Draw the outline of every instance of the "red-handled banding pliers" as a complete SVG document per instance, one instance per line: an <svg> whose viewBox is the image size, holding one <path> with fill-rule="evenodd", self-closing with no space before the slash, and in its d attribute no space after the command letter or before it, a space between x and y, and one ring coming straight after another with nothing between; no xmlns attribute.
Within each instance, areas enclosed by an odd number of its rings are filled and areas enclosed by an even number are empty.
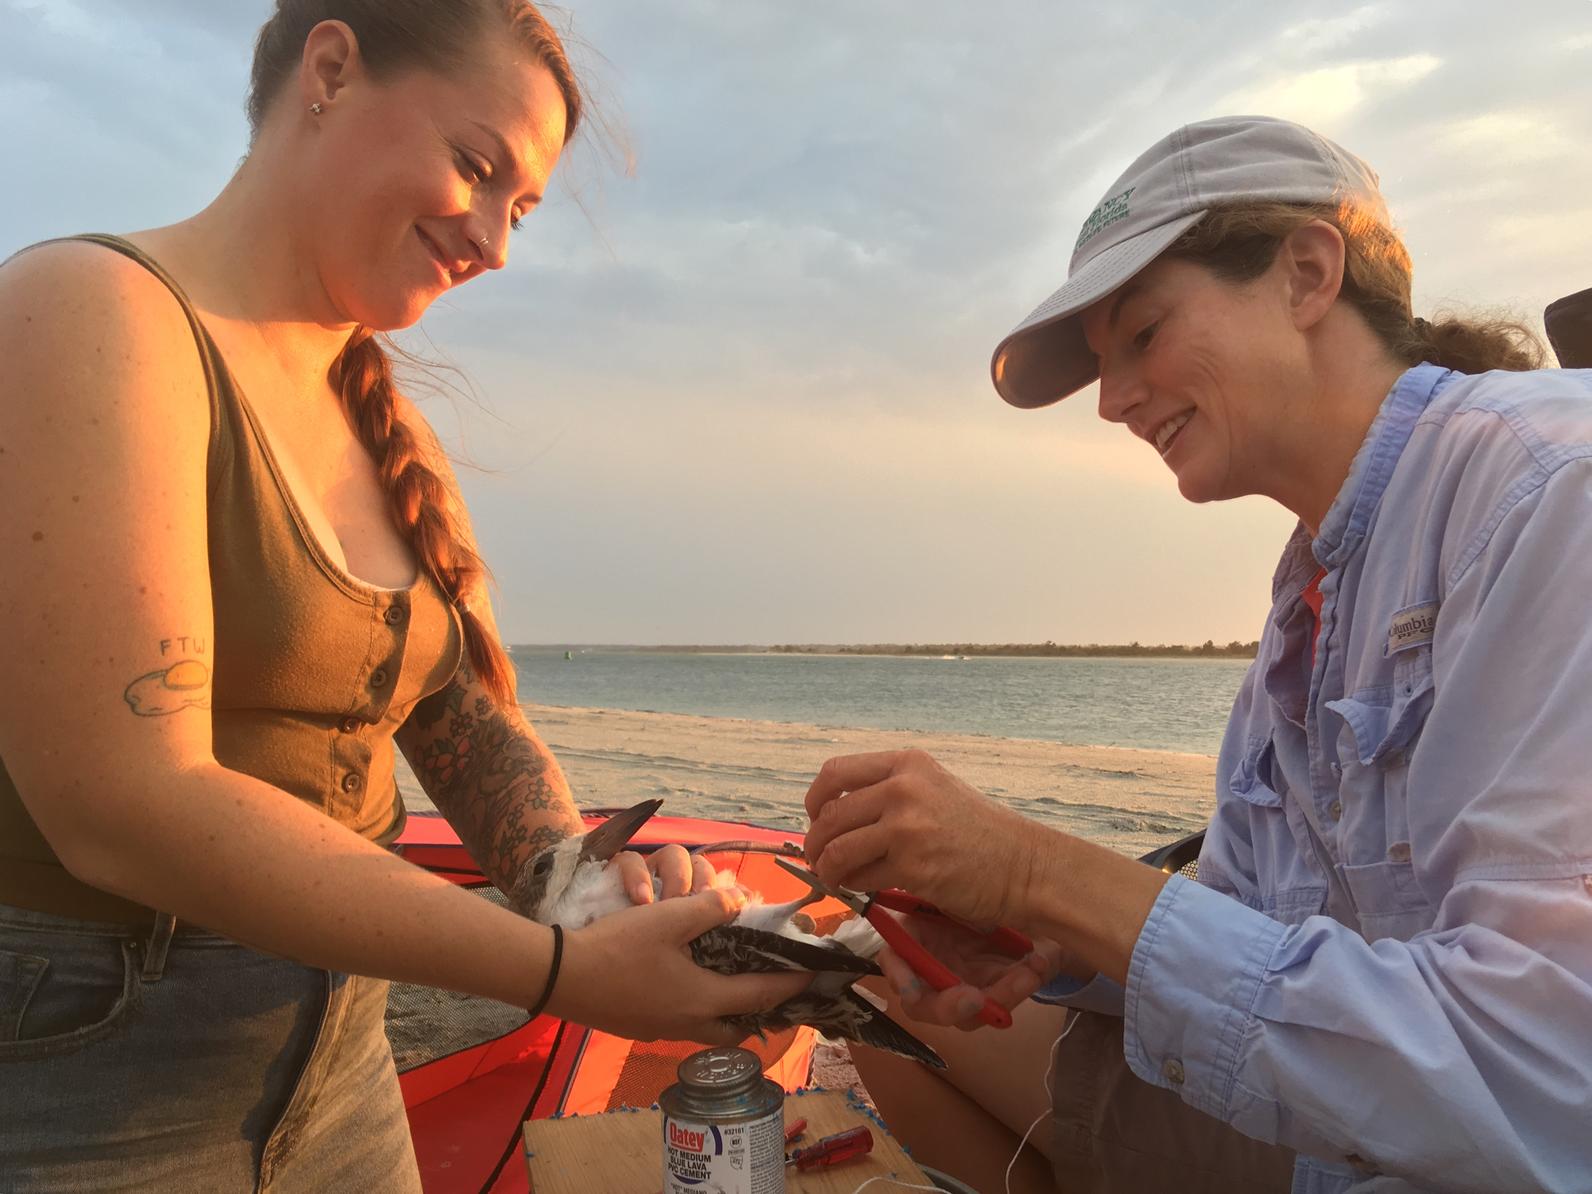
<svg viewBox="0 0 1592 1194"><path fill-rule="evenodd" d="M978 928L941 910L935 905L899 889L888 888L869 893L859 893L827 885L812 872L777 857L775 862L817 892L836 899L867 920L893 952L905 962L919 978L938 992L963 984L963 980L931 954L926 947L919 943L887 909L918 916L935 918L955 924L980 937L999 952L1015 959L1026 958L1034 949L1032 941L1019 931L1006 927L987 930ZM978 1018L987 1026L1007 1029L1012 1023L1010 1012L987 996Z"/></svg>

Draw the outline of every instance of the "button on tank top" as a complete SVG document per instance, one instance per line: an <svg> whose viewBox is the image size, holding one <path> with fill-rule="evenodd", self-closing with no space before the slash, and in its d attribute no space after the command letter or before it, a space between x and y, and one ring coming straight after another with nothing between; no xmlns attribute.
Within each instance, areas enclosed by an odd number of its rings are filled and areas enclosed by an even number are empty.
<svg viewBox="0 0 1592 1194"><path fill-rule="evenodd" d="M408 589L378 589L349 575L329 558L294 499L254 413L192 305L174 280L135 245L114 236L90 235L72 238L94 242L135 260L169 287L194 330L209 391L208 538L214 617L212 722L215 759L223 766L269 783L375 842L389 842L400 832L405 814L394 776L394 733L419 700L444 686L456 672L463 634L453 607L425 571ZM0 903L93 920L147 925L152 911L82 883L65 870L29 816L0 758ZM153 680L180 688L181 676Z"/></svg>

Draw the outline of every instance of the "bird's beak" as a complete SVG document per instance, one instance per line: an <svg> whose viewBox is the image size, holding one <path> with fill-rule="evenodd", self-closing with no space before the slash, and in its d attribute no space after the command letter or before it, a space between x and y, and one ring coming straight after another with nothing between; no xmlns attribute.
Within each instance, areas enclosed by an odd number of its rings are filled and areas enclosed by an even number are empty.
<svg viewBox="0 0 1592 1194"><path fill-rule="evenodd" d="M661 806L662 799L651 799L615 814L585 835L579 854L580 861L608 861L618 853Z"/></svg>

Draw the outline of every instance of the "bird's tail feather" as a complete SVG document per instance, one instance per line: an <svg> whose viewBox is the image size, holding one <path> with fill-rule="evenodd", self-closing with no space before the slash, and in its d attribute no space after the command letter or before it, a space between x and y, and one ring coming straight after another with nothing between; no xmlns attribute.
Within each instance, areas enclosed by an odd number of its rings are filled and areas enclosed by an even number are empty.
<svg viewBox="0 0 1592 1194"><path fill-rule="evenodd" d="M856 1040L871 1047L912 1059L937 1069L945 1069L947 1065L934 1049L896 1022L883 1011L867 1004L869 1014L860 1016ZM844 996L857 1003L867 1003L862 997L848 990Z"/></svg>
<svg viewBox="0 0 1592 1194"><path fill-rule="evenodd" d="M751 1035L762 1037L766 1031L783 1029L798 1024L807 1024L829 1037L854 1041L917 1061L937 1069L945 1069L945 1063L936 1051L893 1020L884 1012L850 989L828 995L803 992L767 1012L725 1017L726 1023Z"/></svg>

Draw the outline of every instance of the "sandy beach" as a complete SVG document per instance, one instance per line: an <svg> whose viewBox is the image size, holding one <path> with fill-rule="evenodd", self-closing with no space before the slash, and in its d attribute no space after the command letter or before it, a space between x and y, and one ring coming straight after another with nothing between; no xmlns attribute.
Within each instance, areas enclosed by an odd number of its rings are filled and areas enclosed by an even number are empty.
<svg viewBox="0 0 1592 1194"><path fill-rule="evenodd" d="M526 705L526 713L566 769L577 803L584 807L622 806L653 797L664 798L664 813L729 819L801 830L807 824L801 801L817 769L832 755L922 747L968 782L1033 817L1134 856L1205 826L1213 808L1214 758L1204 755L952 734L925 734L632 711ZM411 809L431 807L412 777L401 767L400 786Z"/></svg>

